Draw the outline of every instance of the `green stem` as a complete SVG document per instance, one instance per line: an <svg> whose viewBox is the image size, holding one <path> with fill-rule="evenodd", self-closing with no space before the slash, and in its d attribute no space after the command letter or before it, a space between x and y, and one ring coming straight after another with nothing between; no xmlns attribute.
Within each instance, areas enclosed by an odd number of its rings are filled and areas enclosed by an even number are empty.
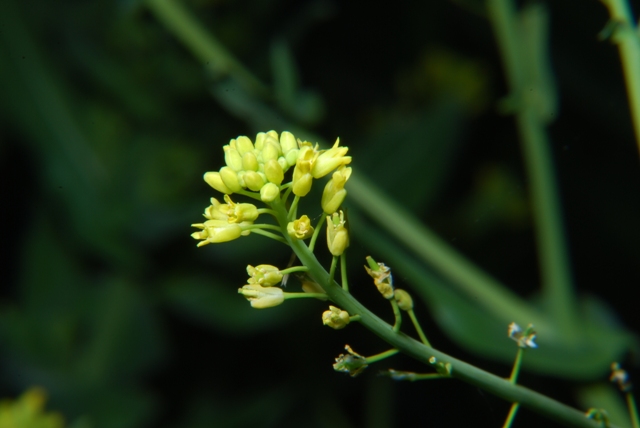
<svg viewBox="0 0 640 428"><path fill-rule="evenodd" d="M328 283L332 283L334 281L336 266L337 266L338 256L333 256L332 259L330 268L329 277Z"/></svg>
<svg viewBox="0 0 640 428"><path fill-rule="evenodd" d="M633 428L640 428L640 420L634 397L632 392L626 392L626 399L629 412L632 423Z"/></svg>
<svg viewBox="0 0 640 428"><path fill-rule="evenodd" d="M366 363L369 364L385 359L398 353L400 351L397 349L391 349L384 352L368 357L366 357Z"/></svg>
<svg viewBox="0 0 640 428"><path fill-rule="evenodd" d="M395 299L393 299L393 298L389 300L393 309L395 320L394 326L393 327L393 331L397 333L401 330L400 329L402 321L401 311Z"/></svg>
<svg viewBox="0 0 640 428"><path fill-rule="evenodd" d="M623 27L613 34L613 40L617 43L624 73L629 101L631 117L634 128L637 144L640 152L640 37L627 0L603 0L603 2L609 9L611 20Z"/></svg>
<svg viewBox="0 0 640 428"><path fill-rule="evenodd" d="M345 292L349 292L348 279L346 265L346 253L344 253L340 255L340 259L341 279L341 283L342 287Z"/></svg>
<svg viewBox="0 0 640 428"><path fill-rule="evenodd" d="M289 242L282 237L272 233L265 231L261 229L254 229L256 230L251 230L251 233L259 234L260 235L273 239L286 245L289 245Z"/></svg>
<svg viewBox="0 0 640 428"><path fill-rule="evenodd" d="M309 269L305 266L296 266L288 268L287 268L283 270L280 270L280 273L284 275L285 275L296 272L307 272L308 270Z"/></svg>
<svg viewBox="0 0 640 428"><path fill-rule="evenodd" d="M262 202L262 200L259 194L260 193L257 193L245 190L241 190L237 192L234 193L238 194L243 195L258 201Z"/></svg>
<svg viewBox="0 0 640 428"><path fill-rule="evenodd" d="M524 352L524 348L518 347L518 349L512 370L509 380L511 383L516 384L520 369Z"/></svg>
<svg viewBox="0 0 640 428"><path fill-rule="evenodd" d="M298 195L295 195L294 199L291 206L289 210L288 219L290 221L294 221L292 220L296 219L297 213L297 209L300 198Z"/></svg>
<svg viewBox="0 0 640 428"><path fill-rule="evenodd" d="M519 407L519 403L515 402L511 404L511 407L509 413L503 426L503 428L510 428L514 419L515 419L516 414Z"/></svg>
<svg viewBox="0 0 640 428"><path fill-rule="evenodd" d="M251 230L251 232L255 232L258 230L262 230L267 229L274 230L278 232L281 232L281 228L275 225L262 223L260 224L252 224L245 227L244 228L244 229Z"/></svg>
<svg viewBox="0 0 640 428"><path fill-rule="evenodd" d="M310 251L313 252L315 247L315 244L321 229L326 219L326 216L323 212L314 230L314 233L311 239L309 246Z"/></svg>
<svg viewBox="0 0 640 428"><path fill-rule="evenodd" d="M410 309L408 312L410 318L423 344L431 348L431 344L430 344L419 323L413 309Z"/></svg>
<svg viewBox="0 0 640 428"><path fill-rule="evenodd" d="M452 366L452 372L451 376L473 385L510 402L518 402L523 406L561 424L572 427L584 427L595 428L599 425L594 421L586 418L583 412L563 404L551 398L517 384L513 384L507 380L471 365L421 343L403 333L394 332L392 327L370 311L350 294L345 292L335 281L329 281L329 274L311 252L305 244L297 240L292 240L287 234L286 238L303 265L307 266L312 279L323 286L329 299L348 313L359 314L361 318L360 323L394 348L425 364L430 365L429 359L434 356L438 361L449 362ZM287 219L287 211L282 204L272 204L274 209L278 212L278 222L282 228L286 229Z"/></svg>
<svg viewBox="0 0 640 428"><path fill-rule="evenodd" d="M288 199L288 198L292 191L292 182L291 182L281 186L281 190L285 188L286 185L286 191L282 198L283 203L286 204L286 202Z"/></svg>
<svg viewBox="0 0 640 428"><path fill-rule="evenodd" d="M516 120L521 138L528 175L533 209L536 226L536 236L542 281L543 296L560 334L568 340L580 340L575 293L573 289L563 232L558 197L544 121L534 98L525 96L528 90L542 95L546 92L535 75L535 70L541 68L542 64L534 63L527 57L525 37L530 37L543 31L545 22L542 9L527 9L529 21L534 25L526 28L532 34L526 34L512 0L488 0L487 4L490 17L501 53L512 96L517 104ZM547 93L547 97L553 96Z"/></svg>
<svg viewBox="0 0 640 428"><path fill-rule="evenodd" d="M355 322L360 321L361 318L360 315L356 315L358 314L350 316L349 320L351 321L349 322Z"/></svg>
<svg viewBox="0 0 640 428"><path fill-rule="evenodd" d="M328 296L324 293L316 293L296 292L283 292L285 300L291 299L304 298L315 298L325 300Z"/></svg>
<svg viewBox="0 0 640 428"><path fill-rule="evenodd" d="M268 96L269 92L268 88L262 83L226 50L224 46L212 36L210 29L205 28L186 8L181 2L170 0L146 0L146 5L156 17L160 21L173 32L173 33L203 64L207 65L217 73L228 74L232 76L247 90L255 95L262 97Z"/></svg>
<svg viewBox="0 0 640 428"><path fill-rule="evenodd" d="M270 209L266 208L260 208L256 211L260 214L269 214L273 216L274 217L276 217L276 212ZM280 230L279 227L278 230Z"/></svg>

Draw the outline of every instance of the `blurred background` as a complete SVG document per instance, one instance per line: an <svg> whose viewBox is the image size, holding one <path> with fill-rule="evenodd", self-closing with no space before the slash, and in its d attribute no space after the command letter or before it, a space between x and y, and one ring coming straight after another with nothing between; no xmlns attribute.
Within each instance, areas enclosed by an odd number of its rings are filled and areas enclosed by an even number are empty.
<svg viewBox="0 0 640 428"><path fill-rule="evenodd" d="M372 368L356 379L334 372L331 365L346 343L366 355L384 351L386 345L358 325L336 332L319 323L325 305L316 301L295 301L264 311L253 310L236 292L246 279L246 264L287 264L291 254L287 248L257 235L199 249L189 234L215 192L202 181L203 173L223 166L222 146L235 136L290 129L301 139L341 139L354 157L354 174L363 174L417 215L451 245L523 297L534 296L540 282L525 169L514 118L500 114L501 100L508 94L499 54L482 2L471 0L420 2L373 7L370 3L341 1L187 0L175 3L195 18L218 44L220 63L211 63L176 35L179 31L160 12L165 1L0 1L0 178L4 251L0 300L0 397L16 397L32 386L42 386L50 397L46 407L64 414L67 426L102 428L173 427L283 427L502 426L509 404L461 382L397 383L375 374L383 368L422 371L421 365L399 355ZM608 22L608 11L599 1L547 1L550 57L560 108L549 130L575 284L582 295L591 295L605 308L601 322L638 332L637 299L632 297L640 282L640 172L617 47L597 37ZM584 409L577 391L609 376L607 368L568 380L557 373L523 372L520 383ZM424 301L415 308L435 348L507 377L511 365L473 352L444 332ZM354 283L359 282L365 255L375 253L355 237L349 259ZM383 316L392 317L377 295L363 291L357 296ZM514 426L552 426L538 416L524 410ZM638 380L635 355L620 354ZM411 291L411 285L399 271L395 283Z"/></svg>

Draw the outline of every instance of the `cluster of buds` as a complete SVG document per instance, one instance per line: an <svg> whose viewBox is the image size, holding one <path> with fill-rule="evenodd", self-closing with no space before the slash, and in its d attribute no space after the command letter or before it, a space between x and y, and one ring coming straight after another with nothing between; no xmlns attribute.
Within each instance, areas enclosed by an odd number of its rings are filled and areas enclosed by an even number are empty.
<svg viewBox="0 0 640 428"><path fill-rule="evenodd" d="M529 324L527 328L523 332L519 325L513 322L508 325L508 335L512 340L516 341L520 348L537 348L537 345L534 341L536 337L536 333L533 329L533 325Z"/></svg>
<svg viewBox="0 0 640 428"><path fill-rule="evenodd" d="M366 259L369 266L365 266L367 273L374 279L374 283L384 298L389 299L395 298L394 297L393 281L390 268L383 263L376 263L374 259L368 255Z"/></svg>
<svg viewBox="0 0 640 428"><path fill-rule="evenodd" d="M205 173L204 179L211 187L225 194L237 193L247 190L260 193L261 199L265 202L271 202L280 196L280 186L284 178L284 173L297 162L300 144L290 132L282 132L280 136L274 130L266 133L261 132L256 135L255 144L246 136L241 136L231 140L224 148L226 165L219 170Z"/></svg>
<svg viewBox="0 0 640 428"><path fill-rule="evenodd" d="M247 265L247 272L249 276L247 284L238 290L239 294L244 295L250 303L253 308L262 309L277 306L283 303L286 298L282 289L274 286L281 282L284 276L276 266L263 264L255 267L251 265Z"/></svg>
<svg viewBox="0 0 640 428"><path fill-rule="evenodd" d="M202 240L198 243L198 247L212 243L218 243L230 241L249 234L250 232L249 228L258 217L259 213L256 205L245 203L234 203L231 199L229 195L225 195L224 199L226 203L224 205L214 198L211 198L211 205L206 208L203 215L207 220L203 223L192 224L192 226L201 230L190 235L195 239Z"/></svg>

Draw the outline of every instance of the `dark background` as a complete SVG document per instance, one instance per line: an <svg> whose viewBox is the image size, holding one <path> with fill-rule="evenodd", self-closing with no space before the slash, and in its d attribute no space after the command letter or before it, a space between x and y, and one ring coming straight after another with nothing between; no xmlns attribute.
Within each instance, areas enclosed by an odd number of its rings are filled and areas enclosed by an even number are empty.
<svg viewBox="0 0 640 428"><path fill-rule="evenodd" d="M535 292L539 280L526 177L514 118L498 114L497 104L508 93L492 30L480 3L469 0L385 4L375 7L368 2L187 0L183 3L238 60L270 87L270 95L261 98L194 57L144 4L133 1L3 1L0 5L0 178L4 251L0 300L0 397L14 397L35 384L49 391L49 408L62 412L69 422L94 427L276 427L502 426L509 404L461 382L395 383L375 373L386 368L422 371L424 367L402 356L377 364L355 380L333 371L331 364L346 342L365 355L383 351L384 344L358 325L336 332L320 324L323 303L297 300L266 311L254 311L235 291L245 280L246 264L287 264L290 251L257 235L197 250L189 233L214 192L201 179L203 173L223 166L222 147L230 138L287 126L303 127L330 141L339 136L354 157L354 174L364 174L417 214L445 240L523 297ZM639 163L616 46L597 37L609 19L606 8L596 0L547 2L550 19L550 53L561 109L549 132L576 288L607 302L620 325L637 332L640 189ZM511 367L476 355L441 331L422 301L415 310L437 349L507 377ZM574 392L599 378L566 381L561 376L522 372L521 383L583 409ZM351 272L358 279L363 255L373 252L354 239ZM513 427L552 425L524 409ZM362 291L363 300L383 315L388 308ZM415 147L416 156L394 157L399 147ZM621 355L634 372L635 355ZM410 290L401 272L396 275L397 284Z"/></svg>

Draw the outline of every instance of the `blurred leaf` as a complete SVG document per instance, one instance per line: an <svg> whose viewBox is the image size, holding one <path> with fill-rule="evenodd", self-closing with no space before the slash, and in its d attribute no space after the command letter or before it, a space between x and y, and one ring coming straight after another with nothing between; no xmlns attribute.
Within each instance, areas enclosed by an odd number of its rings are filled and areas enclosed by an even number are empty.
<svg viewBox="0 0 640 428"><path fill-rule="evenodd" d="M446 179L460 142L464 118L459 105L454 102L442 100L430 109L416 114L392 116L376 126L371 136L367 138L366 150L354 153L354 165L359 167L359 171L368 172L369 177L381 190L394 195L396 200L403 201L405 209L415 212L423 212L434 200Z"/></svg>
<svg viewBox="0 0 640 428"><path fill-rule="evenodd" d="M60 368L69 362L74 348L82 310L82 285L84 278L75 262L68 253L61 236L55 233L47 218L39 216L31 222L31 227L27 229L28 236L24 243L18 288L20 301L4 307L0 310L0 335L16 354L49 368Z"/></svg>
<svg viewBox="0 0 640 428"><path fill-rule="evenodd" d="M582 408L588 409L591 408L606 409L611 423L618 426L625 427L632 426L627 407L621 393L609 383L600 383L582 387L577 390L577 400Z"/></svg>

